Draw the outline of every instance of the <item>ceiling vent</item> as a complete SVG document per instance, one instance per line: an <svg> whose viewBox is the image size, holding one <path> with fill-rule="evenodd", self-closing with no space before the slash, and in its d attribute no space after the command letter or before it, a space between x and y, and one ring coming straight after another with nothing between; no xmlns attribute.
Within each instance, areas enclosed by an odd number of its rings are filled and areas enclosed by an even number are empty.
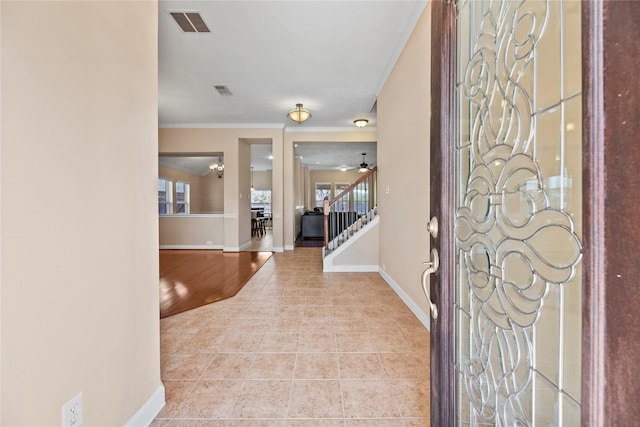
<svg viewBox="0 0 640 427"><path fill-rule="evenodd" d="M228 88L227 86L223 85L215 85L213 86L221 96L230 96L233 94L232 93Z"/></svg>
<svg viewBox="0 0 640 427"><path fill-rule="evenodd" d="M170 12L171 15L183 31L183 32L194 33L209 33L210 31L199 12Z"/></svg>

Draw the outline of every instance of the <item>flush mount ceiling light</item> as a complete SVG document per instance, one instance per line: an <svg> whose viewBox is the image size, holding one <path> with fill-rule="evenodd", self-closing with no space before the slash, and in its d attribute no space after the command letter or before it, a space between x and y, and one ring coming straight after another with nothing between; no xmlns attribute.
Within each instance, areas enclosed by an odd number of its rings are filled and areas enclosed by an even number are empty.
<svg viewBox="0 0 640 427"><path fill-rule="evenodd" d="M366 119L358 119L354 121L354 123L357 127L362 128L367 126L368 122L368 120Z"/></svg>
<svg viewBox="0 0 640 427"><path fill-rule="evenodd" d="M220 156L217 163L210 164L209 167L212 172L216 172L218 176L218 178L222 178L224 173L224 165L222 159L222 157Z"/></svg>
<svg viewBox="0 0 640 427"><path fill-rule="evenodd" d="M311 114L307 109L303 109L303 103L297 103L296 108L290 111L287 116L292 120L300 124L304 122L310 118Z"/></svg>

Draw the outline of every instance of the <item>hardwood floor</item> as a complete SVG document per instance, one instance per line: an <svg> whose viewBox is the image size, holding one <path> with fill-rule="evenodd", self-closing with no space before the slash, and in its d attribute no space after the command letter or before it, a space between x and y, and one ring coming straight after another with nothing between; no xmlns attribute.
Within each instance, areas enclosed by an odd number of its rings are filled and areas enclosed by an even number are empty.
<svg viewBox="0 0 640 427"><path fill-rule="evenodd" d="M221 250L160 250L160 317L165 317L230 297L235 295L254 274L271 256L272 252L246 252L226 253Z"/></svg>
<svg viewBox="0 0 640 427"><path fill-rule="evenodd" d="M267 229L263 235L256 236L252 236L252 243L250 247L245 250L250 251L273 251L273 235L271 229Z"/></svg>
<svg viewBox="0 0 640 427"><path fill-rule="evenodd" d="M295 243L295 247L323 247L324 245L324 239L322 238L314 238L306 239L298 238Z"/></svg>

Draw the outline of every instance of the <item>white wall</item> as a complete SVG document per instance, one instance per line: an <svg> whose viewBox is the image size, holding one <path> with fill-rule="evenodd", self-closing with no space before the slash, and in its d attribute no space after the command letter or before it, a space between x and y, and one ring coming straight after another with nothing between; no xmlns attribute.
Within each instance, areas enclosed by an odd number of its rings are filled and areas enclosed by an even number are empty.
<svg viewBox="0 0 640 427"><path fill-rule="evenodd" d="M426 224L430 216L429 205L430 66L430 5L427 5L422 15L378 98L377 108L378 136L378 189L380 224L380 264L385 273L393 279L420 309L428 314L428 307L420 283L420 277L424 267L421 262L429 260L429 236L426 230Z"/></svg>
<svg viewBox="0 0 640 427"><path fill-rule="evenodd" d="M360 271L379 272L379 223L380 217L376 216L371 222L362 229L357 232L343 245L339 247L333 252L323 259L323 271L328 272L349 272Z"/></svg>
<svg viewBox="0 0 640 427"><path fill-rule="evenodd" d="M1 9L1 171L1 305L0 334L3 348L0 354L2 403L0 424L4 426L60 426L62 405L79 392L84 394L84 425L125 425L154 394L164 401L160 378L157 191L157 4L152 1L118 2L0 2Z"/></svg>

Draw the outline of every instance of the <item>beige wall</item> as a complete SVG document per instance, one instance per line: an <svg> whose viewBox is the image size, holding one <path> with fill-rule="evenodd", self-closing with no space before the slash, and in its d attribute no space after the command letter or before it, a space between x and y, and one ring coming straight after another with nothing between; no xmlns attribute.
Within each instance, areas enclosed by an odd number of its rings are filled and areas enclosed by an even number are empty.
<svg viewBox="0 0 640 427"><path fill-rule="evenodd" d="M224 242L225 250L239 250L241 246L250 241L250 211L248 203L250 190L250 145L254 139L262 143L267 140L272 144L272 183L272 197L273 251L283 251L283 132L282 128L161 128L159 132L159 154L177 153L186 154L224 153L225 170L224 179L224 199L225 231Z"/></svg>
<svg viewBox="0 0 640 427"><path fill-rule="evenodd" d="M84 425L125 425L162 385L160 380L159 339L157 183L157 4L151 1L121 2L15 2L1 1L2 72L1 79L2 164L1 199L2 209L1 334L2 350L0 356L2 405L0 424L4 426L46 426L61 425L61 406L80 391L84 396Z"/></svg>
<svg viewBox="0 0 640 427"><path fill-rule="evenodd" d="M216 173L211 173L201 177L201 204L199 213L224 213L224 178L220 178ZM196 210L191 212L196 213Z"/></svg>
<svg viewBox="0 0 640 427"><path fill-rule="evenodd" d="M428 314L426 301L420 283L420 277L424 266L420 263L429 259L429 237L425 227L430 215L429 206L430 58L430 5L427 6L378 98L378 143L377 147L379 175L378 180L378 189L380 224L380 267L402 290L421 311ZM423 319L429 319L424 313Z"/></svg>
<svg viewBox="0 0 640 427"><path fill-rule="evenodd" d="M209 214L207 215L164 215L159 217L159 244L162 249L181 249L185 248L194 249L224 249L224 215L220 214Z"/></svg>
<svg viewBox="0 0 640 427"><path fill-rule="evenodd" d="M312 189L310 170L308 166L303 166L303 178L304 200L304 205L308 210L313 204L314 197L314 192Z"/></svg>
<svg viewBox="0 0 640 427"><path fill-rule="evenodd" d="M272 190L272 171L254 171L254 186L256 190L265 191Z"/></svg>
<svg viewBox="0 0 640 427"><path fill-rule="evenodd" d="M294 202L294 206L298 209L304 206L304 192L303 183L304 185L303 168L302 163L300 158L296 158L294 161L294 175L293 180Z"/></svg>
<svg viewBox="0 0 640 427"><path fill-rule="evenodd" d="M239 213L238 218L240 226L239 231L239 235L240 247L250 245L251 241L251 203L250 196L251 180L250 176L251 158L251 152L250 143L241 140L238 145L238 161L239 167L238 180L239 202Z"/></svg>

